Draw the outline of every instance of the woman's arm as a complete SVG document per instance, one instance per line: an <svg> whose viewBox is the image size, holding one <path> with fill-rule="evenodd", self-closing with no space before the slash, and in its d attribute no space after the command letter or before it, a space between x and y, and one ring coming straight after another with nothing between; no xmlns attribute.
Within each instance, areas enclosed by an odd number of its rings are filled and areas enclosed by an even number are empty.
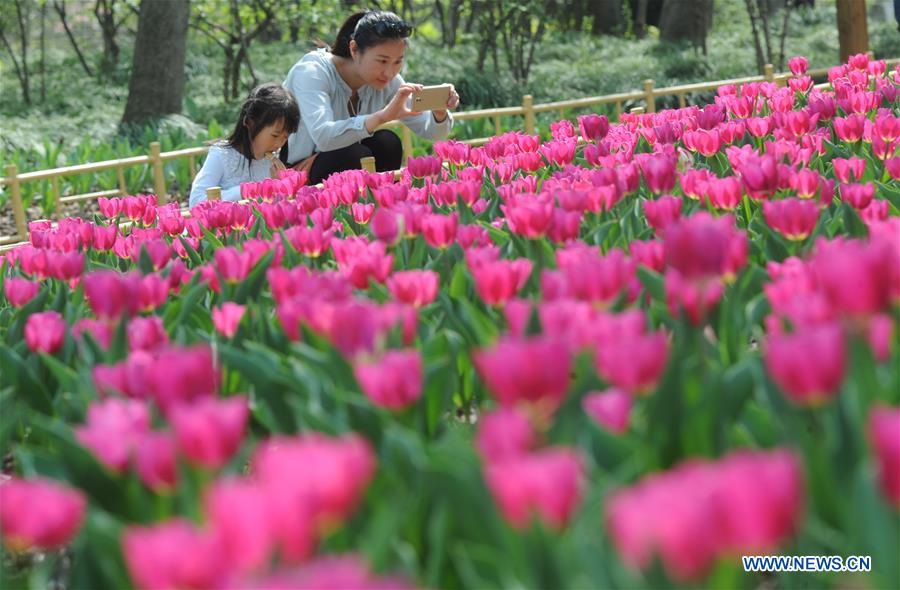
<svg viewBox="0 0 900 590"><path fill-rule="evenodd" d="M284 85L294 94L298 102L302 119L318 151L330 151L346 147L373 135L366 127L366 119L371 115L362 115L343 120L335 121L335 117L331 104L333 90L320 65L313 62L295 64Z"/></svg>

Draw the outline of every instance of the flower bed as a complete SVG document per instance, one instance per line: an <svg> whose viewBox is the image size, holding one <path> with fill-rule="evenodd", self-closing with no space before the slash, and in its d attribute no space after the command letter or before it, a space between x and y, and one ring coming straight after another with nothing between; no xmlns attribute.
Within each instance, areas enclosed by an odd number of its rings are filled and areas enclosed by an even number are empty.
<svg viewBox="0 0 900 590"><path fill-rule="evenodd" d="M551 141L509 132L477 149L450 141L434 145L435 156L412 158L400 177L349 170L310 188L299 173L241 187L248 203L206 202L184 219L174 204L159 207L151 195L100 200L101 217L30 226L30 244L5 254L0 269L4 297L0 302L0 448L6 454L0 504L4 586L58 582L78 587L627 587L693 584L751 588L762 584L896 587L900 496L900 365L897 326L900 298L900 121L897 95L900 75L863 55L831 72L832 91L815 91L799 57L787 88L764 82L720 88L714 105L623 117L617 125L595 114L553 124ZM871 555L870 573L743 573L740 555Z"/></svg>

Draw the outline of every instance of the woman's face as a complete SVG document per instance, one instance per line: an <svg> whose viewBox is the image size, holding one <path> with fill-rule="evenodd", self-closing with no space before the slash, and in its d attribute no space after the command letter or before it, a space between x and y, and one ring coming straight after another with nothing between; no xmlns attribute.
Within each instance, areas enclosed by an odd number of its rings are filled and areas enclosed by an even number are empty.
<svg viewBox="0 0 900 590"><path fill-rule="evenodd" d="M364 83L376 89L384 89L400 71L402 67L406 48L406 40L398 39L385 41L360 52L355 42L351 40L350 45L351 54L357 69L357 73L362 79Z"/></svg>

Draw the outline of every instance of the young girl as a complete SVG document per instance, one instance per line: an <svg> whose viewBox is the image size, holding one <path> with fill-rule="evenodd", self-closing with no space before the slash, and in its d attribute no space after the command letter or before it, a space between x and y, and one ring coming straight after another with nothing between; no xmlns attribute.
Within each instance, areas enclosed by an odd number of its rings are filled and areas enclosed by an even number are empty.
<svg viewBox="0 0 900 590"><path fill-rule="evenodd" d="M270 177L276 178L279 170L286 168L278 158L278 152L286 142L289 135L297 130L300 116L298 106L292 94L276 83L265 83L253 89L241 108L239 117L233 132L228 139L212 145L202 167L194 180L190 195L189 206L193 207L207 199L206 189L215 186L222 188L222 200L237 201L241 199L240 183L257 182Z"/></svg>

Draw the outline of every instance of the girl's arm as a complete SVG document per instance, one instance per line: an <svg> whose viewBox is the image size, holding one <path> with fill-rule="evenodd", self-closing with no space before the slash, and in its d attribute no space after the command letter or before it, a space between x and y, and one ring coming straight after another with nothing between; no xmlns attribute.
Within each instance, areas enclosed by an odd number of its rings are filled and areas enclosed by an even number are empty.
<svg viewBox="0 0 900 590"><path fill-rule="evenodd" d="M366 128L365 121L369 115L361 115L347 119L336 121L331 104L331 87L321 69L315 63L300 63L294 66L285 83L286 87L292 92L297 99L303 121L316 146L316 151L330 151L349 146L372 135Z"/></svg>
<svg viewBox="0 0 900 590"><path fill-rule="evenodd" d="M189 202L189 207L193 207L198 204L207 200L206 189L215 186L221 186L225 173L224 159L225 151L218 147L212 145L202 166L192 184ZM222 190L222 200L237 201L241 199L240 185Z"/></svg>

